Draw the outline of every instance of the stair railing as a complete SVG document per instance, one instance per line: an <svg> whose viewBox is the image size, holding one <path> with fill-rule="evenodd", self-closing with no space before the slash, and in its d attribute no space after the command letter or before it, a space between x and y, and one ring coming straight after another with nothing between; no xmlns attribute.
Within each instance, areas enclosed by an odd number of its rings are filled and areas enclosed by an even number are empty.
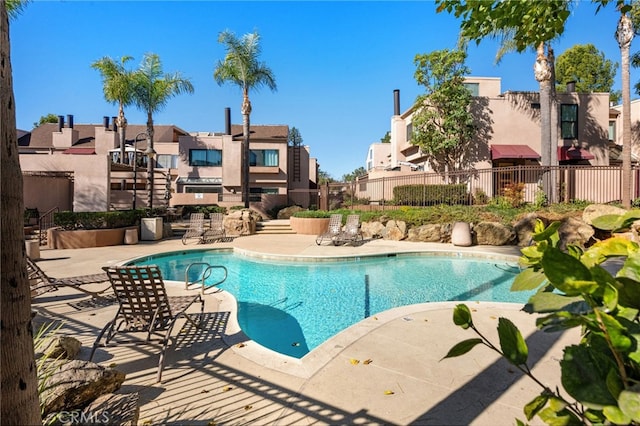
<svg viewBox="0 0 640 426"><path fill-rule="evenodd" d="M59 207L53 207L43 214L38 218L38 233L39 245L45 245L47 242L47 230L55 226L54 217L54 213L59 211Z"/></svg>

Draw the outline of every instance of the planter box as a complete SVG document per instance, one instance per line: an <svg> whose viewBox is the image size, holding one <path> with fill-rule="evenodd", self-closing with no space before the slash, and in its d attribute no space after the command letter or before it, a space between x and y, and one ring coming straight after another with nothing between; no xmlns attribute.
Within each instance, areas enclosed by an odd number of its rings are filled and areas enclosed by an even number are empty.
<svg viewBox="0 0 640 426"><path fill-rule="evenodd" d="M146 241L153 241L162 239L163 235L163 221L161 217L157 218L141 218L141 240Z"/></svg>
<svg viewBox="0 0 640 426"><path fill-rule="evenodd" d="M124 243L125 231L129 229L137 230L137 227L128 227L126 228L86 230L76 230L70 231L52 228L48 230L48 247L55 249L68 249L98 247L121 245Z"/></svg>
<svg viewBox="0 0 640 426"><path fill-rule="evenodd" d="M313 235L319 235L327 231L329 223L329 218L306 218L290 217L290 225L293 230L298 234Z"/></svg>

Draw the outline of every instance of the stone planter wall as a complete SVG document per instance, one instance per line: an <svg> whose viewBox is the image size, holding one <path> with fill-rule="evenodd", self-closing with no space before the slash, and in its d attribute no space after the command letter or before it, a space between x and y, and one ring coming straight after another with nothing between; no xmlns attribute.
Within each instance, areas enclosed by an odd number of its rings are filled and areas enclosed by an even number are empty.
<svg viewBox="0 0 640 426"><path fill-rule="evenodd" d="M311 235L319 235L327 231L329 223L329 218L306 218L290 217L290 225L293 230L298 234Z"/></svg>
<svg viewBox="0 0 640 426"><path fill-rule="evenodd" d="M48 248L59 249L70 249L111 246L124 244L125 232L128 229L133 229L137 231L137 226L124 228L85 230L75 230L71 231L53 228L48 230Z"/></svg>

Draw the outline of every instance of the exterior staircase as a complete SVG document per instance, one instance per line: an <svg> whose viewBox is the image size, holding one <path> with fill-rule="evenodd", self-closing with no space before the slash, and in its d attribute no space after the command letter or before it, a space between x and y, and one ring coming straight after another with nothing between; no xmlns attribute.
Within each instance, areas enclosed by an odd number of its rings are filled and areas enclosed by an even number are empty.
<svg viewBox="0 0 640 426"><path fill-rule="evenodd" d="M289 219L278 219L276 220L271 220L258 222L256 226L256 234L295 234L296 232L291 228Z"/></svg>

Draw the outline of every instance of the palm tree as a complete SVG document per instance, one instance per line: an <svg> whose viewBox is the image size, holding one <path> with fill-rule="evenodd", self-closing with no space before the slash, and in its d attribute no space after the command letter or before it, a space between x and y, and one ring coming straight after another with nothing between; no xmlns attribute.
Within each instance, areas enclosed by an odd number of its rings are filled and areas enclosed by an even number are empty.
<svg viewBox="0 0 640 426"><path fill-rule="evenodd" d="M225 45L226 54L224 59L218 61L213 76L215 81L220 85L229 82L240 87L243 95L241 110L243 118L242 167L242 191L245 207L249 208L249 163L250 123L251 103L249 97L250 90L265 85L275 92L276 88L275 78L270 68L265 63L258 61L261 50L259 42L260 37L257 32L246 34L239 38L232 32L226 30L219 34L218 42Z"/></svg>
<svg viewBox="0 0 640 426"><path fill-rule="evenodd" d="M632 171L631 170L631 137L630 96L630 46L634 36L633 22L624 9L620 9L621 14L615 35L619 45L621 53L622 104L623 137L622 156L622 192L621 200L624 208L630 208L631 204Z"/></svg>
<svg viewBox="0 0 640 426"><path fill-rule="evenodd" d="M99 71L102 77L104 97L109 102L114 104L118 102L119 108L118 116L116 120L116 124L119 130L120 146L120 163L124 163L126 158L125 141L127 121L124 112L124 107L132 104L133 100L133 73L125 68L125 63L133 59L131 56L123 56L117 61L109 57L104 57L92 63L91 67Z"/></svg>
<svg viewBox="0 0 640 426"><path fill-rule="evenodd" d="M147 53L144 56L139 68L133 75L134 84L133 101L136 106L147 114L147 122L148 150L153 150L154 133L153 126L153 114L162 110L166 105L169 99L183 93L194 93L194 88L189 79L183 77L179 72L165 74L163 70L160 58L157 54ZM150 158L147 164L149 188L149 208L153 208L153 160Z"/></svg>
<svg viewBox="0 0 640 426"><path fill-rule="evenodd" d="M23 231L22 227L24 207L23 196L23 179L19 161L10 52L9 27L9 14L13 18L24 2L10 1L1 1L0 6L0 116L0 132L1 136L0 157L0 209L2 216L0 223L0 232L2 236L2 249L0 253L0 311L2 328L1 333L0 387L2 391L0 414L3 424L22 425L41 424L38 396L38 390L34 355L33 336L31 332L31 300L26 268Z"/></svg>

